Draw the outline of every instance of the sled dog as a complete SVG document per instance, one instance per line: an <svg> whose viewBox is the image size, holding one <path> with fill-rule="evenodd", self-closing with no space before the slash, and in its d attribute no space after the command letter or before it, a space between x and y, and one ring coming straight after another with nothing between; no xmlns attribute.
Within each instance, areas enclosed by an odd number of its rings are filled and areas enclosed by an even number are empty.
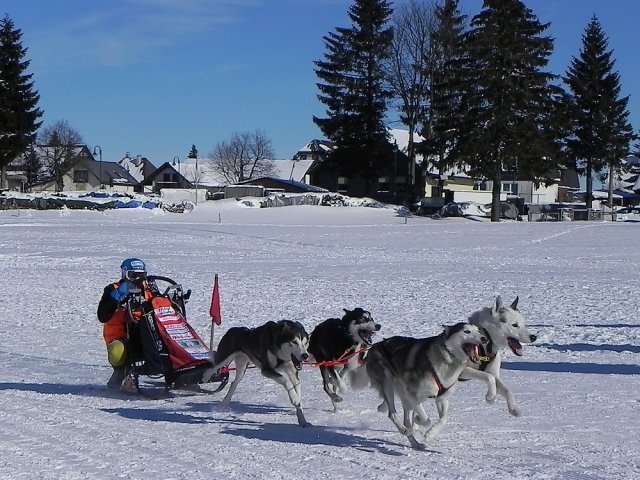
<svg viewBox="0 0 640 480"><path fill-rule="evenodd" d="M224 334L219 343L213 359L214 365L203 374L203 382L229 364L235 362L236 374L222 403L227 406L251 362L261 371L262 375L273 380L281 385L287 391L291 404L295 407L299 425L303 427L310 426L304 416L301 405L301 390L298 372L302 366L302 362L308 359L307 349L309 338L302 324L296 321L283 320L276 322L270 321L263 325L255 328L237 327L232 327Z"/></svg>
<svg viewBox="0 0 640 480"><path fill-rule="evenodd" d="M309 352L319 364L324 390L331 400L335 411L338 403L343 400L339 393L344 393L347 389L343 378L349 370L356 370L363 354L357 352L363 348L369 348L372 344L373 335L382 328L374 320L369 312L359 307L352 310L344 309L345 314L341 319L335 318L327 319L316 326L310 335L309 346ZM329 362L335 362L345 360L344 365L338 364L333 365Z"/></svg>
<svg viewBox="0 0 640 480"><path fill-rule="evenodd" d="M537 339L536 335L530 333L526 326L526 322L523 316L517 309L518 296L510 306L505 306L500 296L497 296L491 307L486 307L472 314L468 319L469 323L478 326L488 339L488 344L484 348L481 363L470 363L468 368L463 371L460 380L470 379L469 370L476 369L489 373L495 377L496 381L497 393L506 399L509 413L516 417L521 415L521 410L514 396L500 379L501 359L500 349L509 348L515 355L520 356L524 353L521 342L532 343Z"/></svg>
<svg viewBox="0 0 640 480"><path fill-rule="evenodd" d="M446 326L440 335L422 339L398 336L391 337L373 345L369 351L365 361L366 371L372 386L379 394L383 401L377 409L381 412L388 412L388 417L402 434L407 436L413 449L424 450L427 446L416 439L416 424L430 426L422 404L428 398L434 398L440 418L426 431L425 440L429 441L436 437L447 422L449 399L453 392L459 376L469 362L479 363L479 347L488 341L477 326L466 323L459 323L452 326ZM495 383L492 376L481 371L475 378L485 379L490 387L486 400L493 401L496 393ZM396 395L401 399L405 420L401 423L396 411L395 400Z"/></svg>

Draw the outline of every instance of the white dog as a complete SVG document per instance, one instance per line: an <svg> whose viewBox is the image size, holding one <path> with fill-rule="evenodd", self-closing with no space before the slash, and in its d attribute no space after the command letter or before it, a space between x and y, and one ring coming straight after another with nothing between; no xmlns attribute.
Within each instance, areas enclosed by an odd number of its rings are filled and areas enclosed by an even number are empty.
<svg viewBox="0 0 640 480"><path fill-rule="evenodd" d="M500 379L501 359L500 349L509 348L516 355L521 357L523 350L521 342L530 343L535 341L537 337L528 331L524 317L517 309L518 296L510 306L505 306L500 296L497 296L492 306L484 308L472 314L469 318L469 323L476 325L483 331L489 340L485 348L485 354L479 364L469 362L469 366L461 373L460 380L466 380L477 377L478 370L483 371L495 377L496 381L497 393L506 399L509 412L514 416L520 416L522 412L514 396Z"/></svg>

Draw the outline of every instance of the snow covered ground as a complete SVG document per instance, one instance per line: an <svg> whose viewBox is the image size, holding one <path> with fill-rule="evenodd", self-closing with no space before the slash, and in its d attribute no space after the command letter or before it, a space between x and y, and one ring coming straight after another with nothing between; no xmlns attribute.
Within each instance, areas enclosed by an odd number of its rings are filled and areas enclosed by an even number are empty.
<svg viewBox="0 0 640 480"><path fill-rule="evenodd" d="M393 209L312 207L248 208L226 200L203 203L186 215L144 209L97 211L0 211L0 269L5 286L0 331L0 478L23 479L271 479L640 479L640 444L637 440L640 408L640 267L637 223L490 223L459 219L402 218ZM119 277L119 262L132 255L145 259L150 273L172 277L194 292L187 308L189 321L205 339L209 339L209 305L214 275L219 273L224 324L215 331L217 340L230 326L256 326L269 320L298 319L311 331L318 322L360 305L369 310L383 327L377 338L394 335L431 336L501 296L507 302L520 297L519 307L540 339L519 358L507 353L503 378L519 399L525 413L522 418L509 417L503 398L487 406L482 383L465 382L452 398L449 424L426 452L414 452L386 417L376 411L378 400L372 390L351 391L336 414L322 389L318 370L307 365L302 371L303 407L313 428L301 429L283 389L250 369L227 411L218 406L223 395L177 391L169 398L128 397L105 389L110 372L95 311L103 286ZM145 379L142 386L152 393L161 390L157 381ZM426 403L427 412L435 416L434 404Z"/></svg>

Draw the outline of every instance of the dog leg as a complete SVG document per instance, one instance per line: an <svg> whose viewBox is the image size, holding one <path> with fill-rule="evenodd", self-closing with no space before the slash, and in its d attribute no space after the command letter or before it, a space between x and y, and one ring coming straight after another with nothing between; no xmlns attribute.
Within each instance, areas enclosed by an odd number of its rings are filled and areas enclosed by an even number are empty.
<svg viewBox="0 0 640 480"><path fill-rule="evenodd" d="M472 379L476 379L484 381L487 385L488 390L485 396L486 401L491 404L494 403L497 393L497 387L498 379L492 374L485 371L476 370L470 367L465 367L463 374L465 378Z"/></svg>
<svg viewBox="0 0 640 480"><path fill-rule="evenodd" d="M446 424L448 420L448 414L449 402L448 398L449 391L439 397L435 399L437 409L439 413L439 417L438 421L433 424L429 430L425 433L425 439L427 442L433 440L440 432Z"/></svg>
<svg viewBox="0 0 640 480"><path fill-rule="evenodd" d="M250 362L247 356L242 355L238 355L234 360L236 371L235 377L229 388L229 389L222 402L223 406L228 406L235 391L238 385L242 379Z"/></svg>
<svg viewBox="0 0 640 480"><path fill-rule="evenodd" d="M410 432L407 429L400 421L399 417L398 417L395 405L395 396L394 391L393 382L390 378L385 378L382 385L382 389L383 403L387 404L388 412L388 417L396 427L401 434L408 436Z"/></svg>
<svg viewBox="0 0 640 480"><path fill-rule="evenodd" d="M301 406L301 392L300 383L297 374L292 374L292 371L286 367L283 369L284 375L276 369L267 367L262 369L261 373L266 377L271 379L283 386L287 392L291 403L295 408L298 422L301 427L313 426L305 419ZM295 367L291 367L292 370Z"/></svg>
<svg viewBox="0 0 640 480"><path fill-rule="evenodd" d="M348 371L345 367L339 372L338 372L334 370L335 377L337 385L337 392L341 392L343 393L347 391L347 386L344 380L344 378L346 375Z"/></svg>
<svg viewBox="0 0 640 480"><path fill-rule="evenodd" d="M410 443L412 448L416 450L426 450L426 445L419 442L415 437L413 421L416 415L412 407L416 407L408 401L403 401L404 421L404 426L407 431L406 435Z"/></svg>
<svg viewBox="0 0 640 480"><path fill-rule="evenodd" d="M514 417L518 417L522 416L522 412L520 407L515 397L512 393L501 380L496 378L497 392L506 399L509 413Z"/></svg>
<svg viewBox="0 0 640 480"><path fill-rule="evenodd" d="M337 388L334 381L335 376L335 372L331 368L327 367L320 367L323 380L323 389L331 399L335 412L336 410L336 403L342 402L343 399L337 393Z"/></svg>

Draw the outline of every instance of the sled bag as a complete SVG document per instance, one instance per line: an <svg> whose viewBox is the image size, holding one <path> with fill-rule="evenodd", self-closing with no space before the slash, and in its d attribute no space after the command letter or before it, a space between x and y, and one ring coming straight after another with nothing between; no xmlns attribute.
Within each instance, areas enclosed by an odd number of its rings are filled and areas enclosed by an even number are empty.
<svg viewBox="0 0 640 480"><path fill-rule="evenodd" d="M202 365L210 366L209 349L195 331L186 321L184 317L174 306L170 299L165 297L153 297L149 302L149 309L144 313L145 330L149 330L147 339L143 338L145 359L149 370L162 370L155 372L164 374Z"/></svg>

